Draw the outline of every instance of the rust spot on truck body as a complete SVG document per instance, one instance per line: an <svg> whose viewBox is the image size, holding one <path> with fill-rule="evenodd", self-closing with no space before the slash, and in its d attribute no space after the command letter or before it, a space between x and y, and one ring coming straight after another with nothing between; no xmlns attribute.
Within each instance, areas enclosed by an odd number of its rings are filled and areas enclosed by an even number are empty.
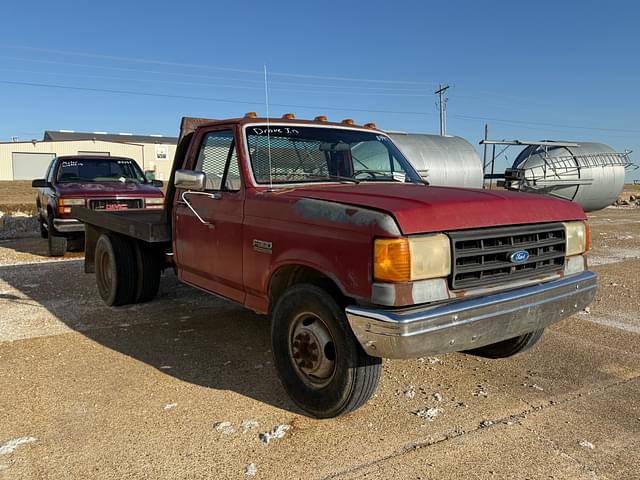
<svg viewBox="0 0 640 480"><path fill-rule="evenodd" d="M372 226L377 227L390 236L400 236L401 232L394 218L389 214L370 209L360 207L336 202L308 198L304 198L297 201L295 207L296 212L301 215L304 219L316 221L321 220L333 223L358 226Z"/></svg>

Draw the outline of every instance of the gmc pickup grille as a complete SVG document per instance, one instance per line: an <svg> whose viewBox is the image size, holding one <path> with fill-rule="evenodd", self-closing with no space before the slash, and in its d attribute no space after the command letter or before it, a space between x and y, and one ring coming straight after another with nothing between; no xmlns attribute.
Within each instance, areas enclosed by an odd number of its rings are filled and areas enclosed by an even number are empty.
<svg viewBox="0 0 640 480"><path fill-rule="evenodd" d="M143 203L142 199L99 199L95 200L89 200L89 208L95 210L111 210L134 209L139 209L143 208Z"/></svg>
<svg viewBox="0 0 640 480"><path fill-rule="evenodd" d="M495 285L518 279L524 279L562 270L565 262L565 229L561 223L506 227L451 232L447 233L452 241L452 273L450 277L450 285L452 290ZM522 262L512 261L511 256L518 251L526 251L529 257Z"/></svg>

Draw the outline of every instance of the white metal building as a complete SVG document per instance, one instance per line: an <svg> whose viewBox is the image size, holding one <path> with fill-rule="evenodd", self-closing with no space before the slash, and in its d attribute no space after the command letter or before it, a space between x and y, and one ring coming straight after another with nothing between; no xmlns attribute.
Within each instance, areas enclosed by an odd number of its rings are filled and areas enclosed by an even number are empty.
<svg viewBox="0 0 640 480"><path fill-rule="evenodd" d="M135 160L145 172L154 171L156 179L165 180L169 178L171 166L175 153L177 137L147 136L127 134L112 134L100 132L45 131L43 140L24 141L0 143L0 180L30 180L42 177L51 159L55 156L84 154L120 156L129 157Z"/></svg>

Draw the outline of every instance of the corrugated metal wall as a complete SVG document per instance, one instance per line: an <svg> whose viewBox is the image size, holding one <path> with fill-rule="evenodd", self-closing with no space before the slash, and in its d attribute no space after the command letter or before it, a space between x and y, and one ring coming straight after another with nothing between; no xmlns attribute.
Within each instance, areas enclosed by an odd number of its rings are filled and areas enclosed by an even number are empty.
<svg viewBox="0 0 640 480"><path fill-rule="evenodd" d="M51 153L59 156L66 155L75 155L79 152L108 152L113 156L121 156L133 158L145 170L149 170L155 167L157 179L165 180L169 178L171 166L175 152L176 145L152 144L139 144L108 142L96 140L80 140L82 141L42 142L22 142L0 143L0 180L14 180L14 175L12 161L14 153ZM30 170L28 166L24 171ZM42 176L46 172L42 171Z"/></svg>

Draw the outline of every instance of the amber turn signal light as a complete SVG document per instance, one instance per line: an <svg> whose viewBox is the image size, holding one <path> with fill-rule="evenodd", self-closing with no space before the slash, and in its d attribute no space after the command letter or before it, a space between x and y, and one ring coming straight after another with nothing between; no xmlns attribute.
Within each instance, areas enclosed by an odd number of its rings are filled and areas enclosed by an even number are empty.
<svg viewBox="0 0 640 480"><path fill-rule="evenodd" d="M395 239L376 239L374 243L373 274L375 280L383 282L408 282L411 278L411 261L410 256L409 243L406 238L399 238Z"/></svg>

